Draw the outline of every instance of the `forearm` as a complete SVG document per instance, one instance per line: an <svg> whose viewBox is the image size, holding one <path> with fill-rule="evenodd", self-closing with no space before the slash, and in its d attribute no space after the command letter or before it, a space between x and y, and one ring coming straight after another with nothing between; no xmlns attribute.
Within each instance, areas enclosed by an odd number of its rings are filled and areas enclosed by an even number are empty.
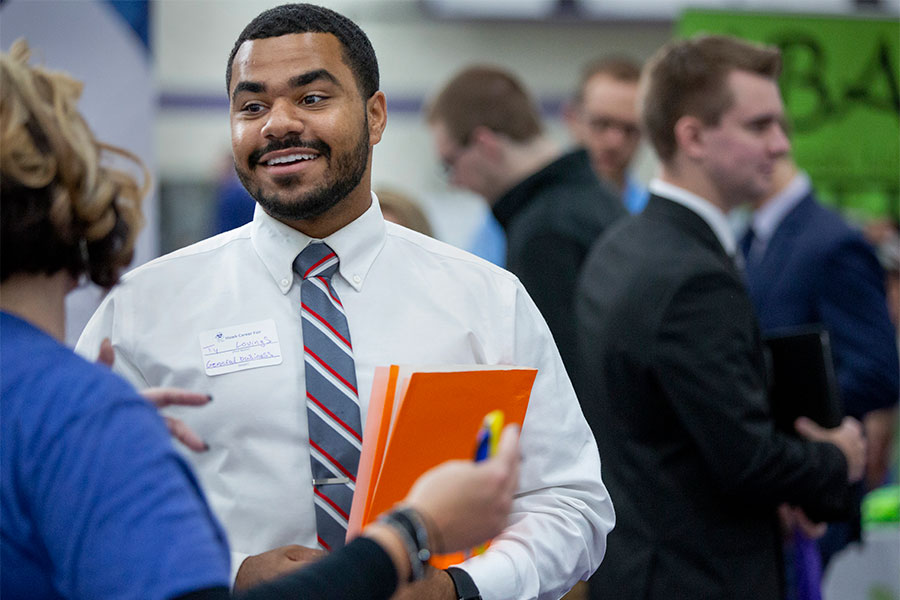
<svg viewBox="0 0 900 600"><path fill-rule="evenodd" d="M411 565L409 559L409 555L403 541L398 537L397 532L388 526L376 521L368 526L362 535L379 544L384 552L390 557L397 575L397 581L404 582L408 580L411 572Z"/></svg>
<svg viewBox="0 0 900 600"><path fill-rule="evenodd" d="M241 600L271 600L287 598L302 600L307 598L318 600L346 600L355 598L370 600L389 599L397 587L398 575L392 554L373 538L362 537L355 540L340 550L304 568L273 581L259 585L235 597Z"/></svg>
<svg viewBox="0 0 900 600"><path fill-rule="evenodd" d="M396 588L398 571L395 566L403 564L403 557L392 550L396 544L390 532L376 530L373 535L359 538L338 551L306 567L272 581L261 584L233 596L236 600L282 600L288 598L295 600L364 600L384 600L391 597ZM225 587L199 590L180 596L173 600L226 600L232 597Z"/></svg>
<svg viewBox="0 0 900 600"><path fill-rule="evenodd" d="M418 582L402 586L392 598L392 600L455 600L456 598L454 586L449 576L445 571L436 569L431 569L426 578Z"/></svg>

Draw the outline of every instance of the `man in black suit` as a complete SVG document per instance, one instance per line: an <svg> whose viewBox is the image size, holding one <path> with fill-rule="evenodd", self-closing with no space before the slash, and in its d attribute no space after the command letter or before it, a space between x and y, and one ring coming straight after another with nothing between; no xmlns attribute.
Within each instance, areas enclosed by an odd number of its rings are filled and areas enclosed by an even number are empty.
<svg viewBox="0 0 900 600"><path fill-rule="evenodd" d="M584 379L579 396L604 458L604 475L617 510L617 528L610 536L607 556L590 583L593 598L780 598L782 586L777 506L787 502L797 518L825 520L842 515L849 505L848 483L862 477L865 449L858 422L852 419L829 431L802 419L796 428L807 440L774 429L767 402L764 361L756 318L734 259L736 244L725 215L734 206L771 193L774 163L790 149L783 127L784 115L776 81L780 66L779 52L726 37L712 36L670 43L645 67L641 89L641 119L662 164L661 177L650 183L651 198L644 213L621 222L593 248L582 273L576 302Z"/></svg>

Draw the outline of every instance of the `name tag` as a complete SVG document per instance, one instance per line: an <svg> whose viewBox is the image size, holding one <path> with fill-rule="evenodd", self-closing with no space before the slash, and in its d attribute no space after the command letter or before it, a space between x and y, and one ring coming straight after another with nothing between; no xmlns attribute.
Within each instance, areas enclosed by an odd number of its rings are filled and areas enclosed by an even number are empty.
<svg viewBox="0 0 900 600"><path fill-rule="evenodd" d="M282 364L282 359L278 337L274 320L269 319L262 321L206 331L199 334L202 358L206 374L213 376L254 368Z"/></svg>

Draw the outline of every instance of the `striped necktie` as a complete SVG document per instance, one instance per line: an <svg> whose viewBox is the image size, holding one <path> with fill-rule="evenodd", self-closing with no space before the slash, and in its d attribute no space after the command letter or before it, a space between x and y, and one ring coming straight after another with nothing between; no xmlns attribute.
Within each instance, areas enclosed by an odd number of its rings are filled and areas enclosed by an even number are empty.
<svg viewBox="0 0 900 600"><path fill-rule="evenodd" d="M303 279L301 287L301 310L305 368L308 427L318 541L323 549L331 551L343 547L361 448L361 421L355 370L348 325L341 302L332 284L332 277L338 269L339 259L325 243L315 242L308 245L294 261L294 269Z"/></svg>

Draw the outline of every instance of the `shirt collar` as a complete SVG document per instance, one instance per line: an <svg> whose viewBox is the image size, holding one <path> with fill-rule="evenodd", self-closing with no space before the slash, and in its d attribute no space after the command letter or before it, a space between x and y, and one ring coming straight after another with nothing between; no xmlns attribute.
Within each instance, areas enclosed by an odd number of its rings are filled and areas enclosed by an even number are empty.
<svg viewBox="0 0 900 600"><path fill-rule="evenodd" d="M770 239L779 225L791 210L804 198L809 194L812 188L810 178L806 173L800 172L790 181L788 185L764 204L761 208L754 212L752 220L753 235L760 241L764 243Z"/></svg>
<svg viewBox="0 0 900 600"><path fill-rule="evenodd" d="M386 228L376 195L372 192L372 202L369 208L357 219L322 240L336 253L340 261L339 272L345 281L357 291L361 290L371 266L384 244ZM293 283L293 260L313 239L270 216L257 204L251 226L251 238L255 251L282 292L286 295Z"/></svg>
<svg viewBox="0 0 900 600"><path fill-rule="evenodd" d="M648 190L652 193L666 198L684 206L700 216L710 227L724 249L729 256L735 256L737 248L735 237L727 217L720 209L707 200L689 191L668 182L655 178L648 184Z"/></svg>

